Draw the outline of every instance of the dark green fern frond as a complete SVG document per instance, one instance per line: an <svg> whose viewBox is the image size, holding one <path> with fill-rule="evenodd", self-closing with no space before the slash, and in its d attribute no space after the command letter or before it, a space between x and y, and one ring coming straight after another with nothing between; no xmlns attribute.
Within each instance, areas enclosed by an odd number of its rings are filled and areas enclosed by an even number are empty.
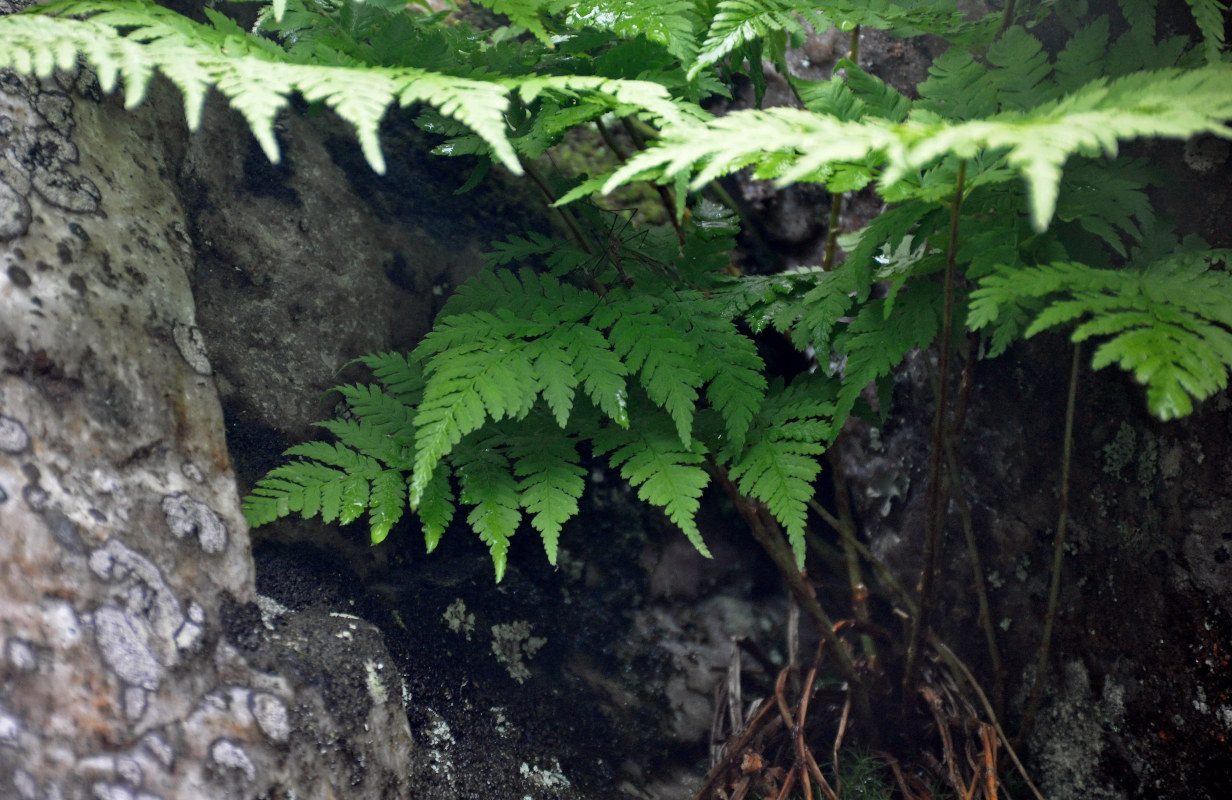
<svg viewBox="0 0 1232 800"><path fill-rule="evenodd" d="M721 315L722 302L696 292L678 294L675 302L665 305L661 312L674 329L696 344L695 366L705 387L705 397L711 407L718 411L724 423L726 437L738 447L742 446L753 419L760 409L767 385L763 372L764 364L752 340L740 332L732 321Z"/></svg>
<svg viewBox="0 0 1232 800"><path fill-rule="evenodd" d="M871 382L888 376L910 350L929 346L937 336L942 316L940 287L936 282L918 281L892 298L875 300L867 302L835 342L835 352L846 361L843 370L843 383L837 397L835 419L841 421L850 413L863 389Z"/></svg>
<svg viewBox="0 0 1232 800"><path fill-rule="evenodd" d="M540 533L549 562L556 566L560 533L564 523L578 514L578 500L584 492L586 471L579 463L579 457L574 440L558 431L544 430L542 436L532 429L512 435L509 440L509 454L514 462L513 474L519 479L518 486L521 505L530 516L531 525Z"/></svg>
<svg viewBox="0 0 1232 800"><path fill-rule="evenodd" d="M646 502L662 507L670 520L680 528L699 552L709 557L710 553L696 524L695 515L700 505L699 498L711 477L701 465L704 459L698 444L683 446L674 422L666 415L647 406L640 409L642 413L635 416L636 424L627 429L607 426L596 433L593 442L595 455L608 455L611 465L620 469L621 476L637 489L639 498Z"/></svg>
<svg viewBox="0 0 1232 800"><path fill-rule="evenodd" d="M369 369L386 390L404 404L413 406L419 402L424 384L423 374L418 362L411 359L405 354L392 351L372 354L357 358L354 363L361 363Z"/></svg>
<svg viewBox="0 0 1232 800"><path fill-rule="evenodd" d="M420 520L425 539L426 552L431 553L437 546L444 532L448 527L454 516L456 510L454 493L449 474L446 470L436 470L426 486L424 493L416 512Z"/></svg>
<svg viewBox="0 0 1232 800"><path fill-rule="evenodd" d="M1228 4L1222 0L1186 0L1190 7L1203 38L1206 57L1209 62L1214 63L1220 59L1225 40L1225 16L1228 10Z"/></svg>
<svg viewBox="0 0 1232 800"><path fill-rule="evenodd" d="M802 568L804 561L804 530L809 500L814 496L814 482L821 469L819 458L835 436L833 383L824 379L804 376L785 387L780 380L772 387L752 429L749 446L737 454L728 473L742 493L762 501L783 527L798 563Z"/></svg>
<svg viewBox="0 0 1232 800"><path fill-rule="evenodd" d="M552 38L544 26L542 14L554 0L477 0L480 4L499 14L505 14L513 24L524 28L535 36L541 42L550 48L553 44Z"/></svg>
<svg viewBox="0 0 1232 800"><path fill-rule="evenodd" d="M1152 223L1155 216L1146 190L1152 182L1150 170L1145 161L1121 159L1110 170L1108 163L1082 159L1067 167L1062 180L1057 209L1057 220L1074 223L1095 236L1123 258L1128 254L1127 244L1135 243L1142 238L1144 227Z"/></svg>
<svg viewBox="0 0 1232 800"><path fill-rule="evenodd" d="M1076 323L1072 340L1109 337L1094 350L1093 367L1098 369L1116 362L1147 387L1148 406L1164 421L1191 413L1194 400L1201 400L1226 387L1232 362L1232 279L1224 269L1211 269L1214 262L1230 263L1232 251L1210 251L1203 253L1183 252L1139 269L1117 270L1096 269L1076 262L1000 271L983 279L973 295L968 325L978 329L997 322L1002 313L1025 307L1040 297L1047 301L1022 334L1028 337L1049 328Z"/></svg>

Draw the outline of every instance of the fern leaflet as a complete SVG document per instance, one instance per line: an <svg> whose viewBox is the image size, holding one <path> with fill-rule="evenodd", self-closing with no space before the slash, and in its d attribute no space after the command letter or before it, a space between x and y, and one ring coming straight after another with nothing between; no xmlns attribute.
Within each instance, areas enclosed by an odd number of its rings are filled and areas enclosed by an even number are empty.
<svg viewBox="0 0 1232 800"><path fill-rule="evenodd" d="M702 491L709 481L709 475L701 465L704 456L694 448L683 446L672 421L662 414L651 411L634 426L624 429L609 426L596 433L593 444L596 455L609 454L610 464L619 468L623 478L636 488L640 499L663 508L670 520L675 523L702 555L710 555L695 520Z"/></svg>

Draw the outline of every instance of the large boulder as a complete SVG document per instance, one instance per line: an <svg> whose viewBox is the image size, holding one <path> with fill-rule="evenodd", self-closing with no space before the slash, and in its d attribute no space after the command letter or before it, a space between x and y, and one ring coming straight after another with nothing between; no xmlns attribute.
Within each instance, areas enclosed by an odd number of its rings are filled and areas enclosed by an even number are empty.
<svg viewBox="0 0 1232 800"><path fill-rule="evenodd" d="M152 99L136 113L125 112L117 99L101 97L90 75L65 76L42 84L4 72L0 84L0 593L0 796L24 798L120 798L208 800L224 797L400 797L408 795L406 774L415 757L398 682L379 632L361 621L311 609L312 620L291 620L258 610L248 530L241 516L212 365L201 335L188 277L196 265L188 219L177 197L178 157L186 138L175 94L155 85Z"/></svg>

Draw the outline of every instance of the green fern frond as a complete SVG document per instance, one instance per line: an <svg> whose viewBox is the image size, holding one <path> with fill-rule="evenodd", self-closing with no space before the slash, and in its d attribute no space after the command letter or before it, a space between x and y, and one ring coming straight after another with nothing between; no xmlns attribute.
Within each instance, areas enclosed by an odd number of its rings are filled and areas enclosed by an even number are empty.
<svg viewBox="0 0 1232 800"><path fill-rule="evenodd" d="M454 516L456 510L454 493L449 474L446 470L439 469L434 472L425 489L424 495L416 511L420 521L425 540L425 552L430 553L437 547L444 532L448 527Z"/></svg>
<svg viewBox="0 0 1232 800"><path fill-rule="evenodd" d="M632 113L641 113L648 122L661 127L670 127L709 116L696 107L674 100L663 85L649 81L618 79L586 75L537 75L529 77L505 80L510 89L516 90L524 103L531 104L544 93L554 93L564 97L585 97L592 100L606 102L609 109L622 116Z"/></svg>
<svg viewBox="0 0 1232 800"><path fill-rule="evenodd" d="M428 482L441 458L447 454L467 435L479 429L486 420L521 419L529 412L542 386L535 372L529 346L525 340L508 338L510 330L526 336L540 335L548 330L547 326L512 323L507 312L501 316L479 313L453 316L444 321L424 342L424 346L436 346L440 339L469 339L469 345L448 348L427 363L428 383L415 417L416 453L410 496L412 507L418 507Z"/></svg>
<svg viewBox="0 0 1232 800"><path fill-rule="evenodd" d="M452 460L460 485L459 501L473 507L467 517L467 522L489 549L498 582L503 579L506 568L510 538L515 534L522 519L521 502L517 482L513 476L508 458L498 445L500 437L488 437L480 441L469 441L453 451Z"/></svg>
<svg viewBox="0 0 1232 800"><path fill-rule="evenodd" d="M324 522L351 523L369 509L374 536L384 536L402 514L403 491L399 490L399 498L391 500L386 492L373 499L369 484L379 479L383 488L393 479L380 477L388 472L402 481L401 472L383 469L376 460L343 446L311 441L288 449L287 455L304 459L279 466L259 482L251 495L245 499L242 510L250 525L257 526L297 511L305 518L319 515Z"/></svg>
<svg viewBox="0 0 1232 800"><path fill-rule="evenodd" d="M735 459L728 473L743 494L761 500L784 528L798 565L804 567L804 530L809 500L815 496L814 482L821 469L819 458L835 435L833 423L835 410L830 382L805 376L785 388L780 381L773 386L757 419L750 445Z"/></svg>
<svg viewBox="0 0 1232 800"><path fill-rule="evenodd" d="M637 417L637 424L627 429L608 427L597 432L593 441L595 455L608 455L611 465L620 469L621 476L637 489L639 498L646 502L662 507L670 520L680 528L699 552L710 558L710 554L696 523L695 516L700 504L699 499L710 477L701 465L704 457L696 448L683 446L674 424L666 415L645 408L646 413Z"/></svg>
<svg viewBox="0 0 1232 800"><path fill-rule="evenodd" d="M313 425L329 431L345 446L377 459L388 468L409 472L412 466L411 451L409 444L409 435L413 429L407 427L396 440L394 436L382 432L366 420L350 419L334 419L317 422Z"/></svg>
<svg viewBox="0 0 1232 800"><path fill-rule="evenodd" d="M1218 65L1187 71L1172 69L1131 75L1112 82L1097 80L1066 97L1023 112L1008 112L977 121L950 123L923 115L896 126L873 121L843 122L788 108L740 111L715 119L669 128L658 145L636 154L604 183L606 193L629 181L647 179L667 180L691 171L693 189L774 153L784 154L795 161L779 180L780 184L816 177L829 165L883 155L887 164L881 185L889 187L950 154L969 159L982 151L1004 151L1006 163L1026 179L1032 223L1043 231L1054 212L1063 163L1074 153L1116 155L1119 140L1148 136L1184 138L1206 132L1232 139L1232 95L1226 88L1232 81L1232 65Z"/></svg>
<svg viewBox="0 0 1232 800"><path fill-rule="evenodd" d="M1092 82L1105 74L1103 61L1108 45L1110 30L1108 16L1101 15L1080 28L1056 57L1054 65L1054 78L1060 90L1068 92L1075 91L1085 84Z"/></svg>
<svg viewBox="0 0 1232 800"><path fill-rule="evenodd" d="M692 423L699 390L706 381L698 368L698 345L664 318L660 311L663 305L646 296L625 297L611 301L597 311L592 321L592 326L607 330L614 352L638 378L649 398L667 411L675 423L680 441L688 448L692 440Z"/></svg>
<svg viewBox="0 0 1232 800"><path fill-rule="evenodd" d="M1155 262L1142 269L1116 270L1096 269L1079 263L1057 263L1038 267L1000 270L982 280L973 295L968 324L977 329L996 323L1002 313L1030 307L1032 299L1044 298L1047 302L1022 334L1028 337L1047 329L1083 320L1071 334L1074 341L1107 336L1094 352L1093 367L1097 369L1116 363L1147 387L1148 406L1164 421L1191 413L1194 400L1202 400L1226 386L1232 362L1232 280L1226 271L1211 269L1212 262L1232 260L1232 251L1210 251L1203 253L1182 253Z"/></svg>
<svg viewBox="0 0 1232 800"><path fill-rule="evenodd" d="M864 305L854 319L836 340L834 349L847 361L843 370L843 384L837 396L835 418L841 421L849 414L860 394L869 383L889 375L909 350L928 347L935 339L940 328L941 314L941 293L938 283L918 281L894 297L870 301Z"/></svg>
<svg viewBox="0 0 1232 800"><path fill-rule="evenodd" d="M1073 222L1102 241L1122 257L1127 256L1127 240L1131 243L1142 239L1143 227L1155 219L1147 189L1151 182L1149 169L1145 161L1123 159L1115 163L1115 168L1109 169L1108 164L1082 159L1067 168L1062 180L1057 209L1057 219L1066 222Z"/></svg>
<svg viewBox="0 0 1232 800"><path fill-rule="evenodd" d="M354 126L365 156L375 171L383 174L385 166L377 135L380 121L394 101L406 105L425 101L474 130L510 170L520 175L521 167L507 137L503 114L508 104L507 90L499 84L408 68L330 67L291 63L287 55L266 39L198 24L146 0L64 0L34 7L25 13L0 18L0 63L47 77L54 67L72 68L76 51L99 73L101 86L108 92L122 75L130 108L142 101L149 78L156 69L170 79L182 93L190 129L198 127L206 89L216 87L245 118L269 159L277 163L281 154L273 131L273 121L295 91L311 101L322 101ZM92 15L85 19L72 19L69 15Z"/></svg>
<svg viewBox="0 0 1232 800"><path fill-rule="evenodd" d="M360 363L369 369L385 389L398 400L407 405L416 405L421 397L424 384L423 374L418 362L411 359L405 354L391 351L371 354L357 358L353 363Z"/></svg>
<svg viewBox="0 0 1232 800"><path fill-rule="evenodd" d="M817 10L815 3L798 0L718 0L716 11L697 56L696 62L689 68L688 76L691 81L704 69L722 60L747 43L759 40L776 33L785 32L789 35L805 33L804 22L812 22L817 30L825 30L829 25ZM753 70L760 73L760 64L754 64Z"/></svg>
<svg viewBox="0 0 1232 800"><path fill-rule="evenodd" d="M542 43L548 47L553 47L553 39L546 29L541 15L553 2L553 0L477 0L479 4L488 8L496 13L505 15L513 24L524 28L535 36Z"/></svg>
<svg viewBox="0 0 1232 800"><path fill-rule="evenodd" d="M629 370L612 349L611 345L603 333L590 327L577 326L566 346L575 374L594 405L610 419L622 427L628 427L629 423L627 404L628 400L626 380Z"/></svg>
<svg viewBox="0 0 1232 800"><path fill-rule="evenodd" d="M723 301L695 292L682 292L677 294L675 301L662 307L661 313L673 328L695 344L695 367L705 387L705 396L711 408L718 411L724 423L726 435L737 447L742 446L753 419L760 409L767 385L763 375L764 365L753 341L739 331L732 320L722 315Z"/></svg>
<svg viewBox="0 0 1232 800"><path fill-rule="evenodd" d="M578 514L578 500L584 492L586 471L579 463L579 456L574 441L558 433L545 430L545 435L535 435L535 431L526 431L512 437L509 446L509 455L514 461L513 473L518 479L521 506L531 515L530 524L540 533L550 565L556 566L560 531L564 523Z"/></svg>
<svg viewBox="0 0 1232 800"><path fill-rule="evenodd" d="M582 0L571 8L564 20L573 27L610 31L622 38L631 39L639 36L663 46L680 64L691 64L699 50L693 23L698 19L693 11L695 0L590 0Z"/></svg>
<svg viewBox="0 0 1232 800"><path fill-rule="evenodd" d="M1228 10L1228 4L1222 0L1185 0L1190 7L1203 38L1206 57L1209 62L1214 63L1220 60L1225 40L1225 16Z"/></svg>
<svg viewBox="0 0 1232 800"><path fill-rule="evenodd" d="M370 539L373 545L384 541L391 529L403 516L407 501L407 486L404 473L399 469L391 469L380 473L372 478L370 492L368 499Z"/></svg>

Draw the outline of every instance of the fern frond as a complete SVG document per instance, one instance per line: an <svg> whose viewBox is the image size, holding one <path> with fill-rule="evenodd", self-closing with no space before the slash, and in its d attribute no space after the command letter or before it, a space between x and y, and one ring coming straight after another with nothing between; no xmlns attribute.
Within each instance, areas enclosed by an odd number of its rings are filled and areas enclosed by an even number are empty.
<svg viewBox="0 0 1232 800"><path fill-rule="evenodd" d="M1184 138L1204 132L1232 139L1232 93L1225 88L1232 82L1232 66L1222 64L1189 71L1172 69L1136 74L1110 82L1097 80L1066 97L1023 112L1008 112L977 121L950 123L923 115L896 126L875 121L841 122L789 108L739 111L720 118L670 127L658 145L636 154L607 180L602 191L608 192L629 181L648 179L670 180L683 173L693 173L693 189L772 154L781 154L794 160L778 182L814 179L829 165L883 155L887 168L881 180L883 188L896 184L950 154L969 159L982 151L1004 151L1006 163L1026 179L1031 219L1037 230L1045 229L1054 212L1063 164L1072 153L1116 155L1119 140L1148 136Z"/></svg>
<svg viewBox="0 0 1232 800"><path fill-rule="evenodd" d="M563 523L578 514L578 500L584 492L586 471L579 463L579 456L574 442L557 431L543 430L544 435L538 435L533 431L525 431L511 438L508 455L514 460L513 474L519 479L518 486L521 505L531 515L530 524L540 532L549 563L556 566L560 531Z"/></svg>
<svg viewBox="0 0 1232 800"><path fill-rule="evenodd" d="M1082 159L1067 169L1063 177L1057 205L1057 219L1074 223L1097 237L1124 258L1128 253L1125 241L1135 242L1142 238L1143 226L1151 222L1155 217L1147 191L1150 182L1149 169L1145 161L1121 159L1111 170L1107 164Z"/></svg>
<svg viewBox="0 0 1232 800"><path fill-rule="evenodd" d="M1092 366L1097 369L1116 363L1147 387L1148 406L1164 421L1191 413L1194 400L1202 400L1226 386L1232 362L1232 280L1226 271L1211 269L1212 262L1232 260L1232 251L1209 251L1205 253L1182 253L1159 260L1141 269L1117 270L1096 269L1079 263L1057 263L1033 268L1005 269L984 278L973 295L968 324L976 328L996 323L1002 313L1029 306L1032 299L1043 298L1047 301L1024 332L1024 336L1087 318L1075 328L1071 338L1076 342L1095 337L1110 337L1096 348Z"/></svg>
<svg viewBox="0 0 1232 800"><path fill-rule="evenodd" d="M699 390L706 381L698 368L698 345L666 320L660 312L661 304L645 296L627 296L610 302L596 311L591 323L595 327L607 330L614 352L632 373L637 373L641 384L652 401L666 410L675 423L680 441L688 448L692 440L692 423Z"/></svg>
<svg viewBox="0 0 1232 800"><path fill-rule="evenodd" d="M539 392L540 384L526 340L507 338L515 334L531 337L544 334L549 327L515 322L507 312L502 316L480 313L453 316L442 322L420 347L438 347L441 340L463 340L468 344L448 347L427 363L428 383L415 417L416 451L410 497L412 507L418 506L428 482L441 458L447 454L467 435L480 428L486 420L520 419L529 412Z"/></svg>
<svg viewBox="0 0 1232 800"><path fill-rule="evenodd" d="M455 498L448 470L437 469L425 488L424 494L416 511L420 521L425 540L425 551L430 554L437 546L444 532L448 527L456 511Z"/></svg>
<svg viewBox="0 0 1232 800"><path fill-rule="evenodd" d="M805 0L718 0L715 14L697 56L696 62L689 68L688 76L691 81L704 69L727 57L747 43L756 41L776 33L805 34L804 21L812 22L817 30L824 30L829 26L816 8L816 4ZM754 64L753 70L760 73L760 64Z"/></svg>
<svg viewBox="0 0 1232 800"><path fill-rule="evenodd" d="M602 332L591 327L577 326L566 343L565 348L571 360L571 365L578 380L595 406L610 419L623 428L629 425L627 405L628 401L626 379L629 370L612 349L611 345Z"/></svg>
<svg viewBox="0 0 1232 800"><path fill-rule="evenodd" d="M488 437L481 441L469 441L453 452L452 459L461 490L459 497L460 502L473 506L466 521L488 547L494 566L497 582L502 580L506 569L509 540L516 533L522 517L518 485L511 472L508 458L498 446L499 438Z"/></svg>
<svg viewBox="0 0 1232 800"><path fill-rule="evenodd" d="M1209 62L1214 63L1220 60L1220 56L1225 40L1225 17L1229 5L1223 0L1185 0L1190 7L1203 38L1206 57Z"/></svg>
<svg viewBox="0 0 1232 800"><path fill-rule="evenodd" d="M513 24L524 28L535 36L540 42L549 47L553 46L552 38L546 29L540 14L552 4L553 0L478 0L479 3L496 13L505 15Z"/></svg>
<svg viewBox="0 0 1232 800"><path fill-rule="evenodd" d="M711 407L718 411L724 423L727 438L738 447L742 446L753 419L760 409L767 385L763 372L764 364L753 341L739 331L732 320L721 315L724 301L695 292L679 292L672 303L666 304L661 312L672 327L696 344L696 368L705 388L705 397Z"/></svg>
<svg viewBox="0 0 1232 800"><path fill-rule="evenodd" d="M620 79L575 74L571 75L540 75L506 80L508 87L517 91L523 102L530 104L545 93L553 93L566 97L585 97L594 101L606 102L608 109L617 112L618 117L639 111L648 122L660 127L669 127L709 116L695 106L674 100L663 85L649 81Z"/></svg>
<svg viewBox="0 0 1232 800"><path fill-rule="evenodd" d="M1073 91L1105 74L1103 61L1108 45L1110 32L1108 16L1101 15L1079 29L1056 57L1054 65L1054 79L1061 91Z"/></svg>
<svg viewBox="0 0 1232 800"><path fill-rule="evenodd" d="M289 448L285 454L302 459L276 468L258 483L252 494L244 500L242 510L250 525L260 525L297 511L305 518L319 515L325 523L350 524L365 511L369 509L373 536L382 538L400 517L405 499L400 488L397 498L391 498L386 489L394 479L403 480L400 471L383 469L376 460L343 446L319 442L310 442ZM376 480L382 489L379 497L372 497L370 486Z"/></svg>
<svg viewBox="0 0 1232 800"><path fill-rule="evenodd" d="M409 406L417 404L422 394L424 383L423 374L418 362L409 358L406 354L391 351L371 354L357 358L353 363L360 363L369 369L386 390L399 401Z"/></svg>
<svg viewBox="0 0 1232 800"><path fill-rule="evenodd" d="M836 401L835 419L841 421L849 414L863 389L871 382L889 375L909 350L930 346L940 328L941 312L941 292L937 283L916 281L906 290L891 298L875 300L866 303L835 343L835 350L847 360L843 372L843 382Z"/></svg>
<svg viewBox="0 0 1232 800"><path fill-rule="evenodd" d="M828 382L806 376L785 387L780 381L773 386L757 419L750 445L734 459L728 473L742 493L762 501L784 528L798 565L804 566L804 533L808 501L815 495L814 482L821 469L819 458L835 435L833 420L835 412L832 388Z"/></svg>
<svg viewBox="0 0 1232 800"><path fill-rule="evenodd" d="M0 63L47 76L55 66L70 67L76 63L69 53L77 52L99 73L101 86L108 92L122 75L128 108L139 104L155 69L170 79L182 93L190 129L198 127L206 89L216 87L244 117L271 162L281 157L273 129L273 121L295 91L307 99L322 101L354 126L365 156L375 171L383 174L385 165L377 134L380 121L391 104L428 103L473 129L512 172L522 172L507 134L503 115L508 104L507 90L499 84L409 68L333 67L291 63L290 57L266 39L198 24L146 0L64 0L31 8L27 13L0 18ZM85 19L72 19L69 15L92 15Z"/></svg>
<svg viewBox="0 0 1232 800"><path fill-rule="evenodd" d="M637 419L637 424L627 429L608 427L596 433L593 443L596 455L608 455L611 465L620 469L621 476L637 489L640 499L663 508L669 519L679 527L698 551L709 558L710 554L696 523L695 516L700 504L699 499L710 477L701 464L704 456L694 447L683 446L673 421L665 415L647 409L647 413Z"/></svg>
<svg viewBox="0 0 1232 800"><path fill-rule="evenodd" d="M572 27L610 31L623 39L631 39L640 35L662 46L682 64L691 64L696 56L698 48L693 24L696 18L693 0L587 0L583 0L571 8L565 18Z"/></svg>
<svg viewBox="0 0 1232 800"><path fill-rule="evenodd" d="M407 427L396 440L392 435L384 433L366 420L350 419L332 419L314 423L314 425L329 431L345 446L377 459L388 468L409 472L412 466L409 434L413 434L413 428Z"/></svg>

